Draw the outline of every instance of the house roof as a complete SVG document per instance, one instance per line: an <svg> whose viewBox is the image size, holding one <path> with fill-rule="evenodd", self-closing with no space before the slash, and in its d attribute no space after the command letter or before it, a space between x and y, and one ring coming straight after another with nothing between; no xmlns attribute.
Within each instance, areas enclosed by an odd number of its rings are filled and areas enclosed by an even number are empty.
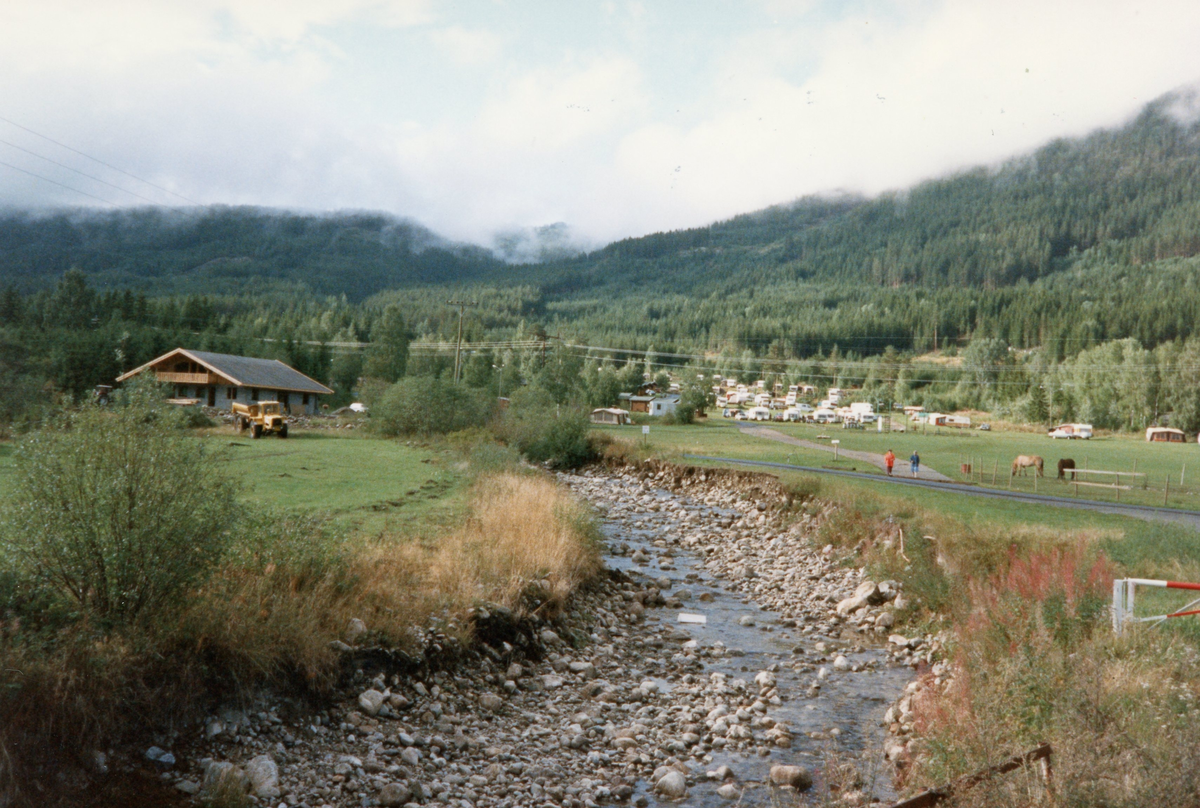
<svg viewBox="0 0 1200 808"><path fill-rule="evenodd" d="M235 386L272 389L293 392L320 394L332 394L332 390L278 360L247 357L178 348L118 377L117 381L124 381L176 355L187 357L205 368L230 380Z"/></svg>

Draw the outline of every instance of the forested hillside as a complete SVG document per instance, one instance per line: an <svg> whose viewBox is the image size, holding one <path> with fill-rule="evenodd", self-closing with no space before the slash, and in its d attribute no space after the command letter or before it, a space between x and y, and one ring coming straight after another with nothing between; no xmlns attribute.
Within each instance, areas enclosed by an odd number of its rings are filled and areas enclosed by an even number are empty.
<svg viewBox="0 0 1200 808"><path fill-rule="evenodd" d="M0 219L0 283L24 293L50 288L68 267L77 267L95 289L130 288L149 294L265 294L286 302L344 294L350 302L400 303L411 322L446 321L445 299L463 294L499 304L476 311L476 331L510 333L523 319L586 340L637 348L750 349L760 355L805 357L834 349L872 355L886 348L923 350L979 336L997 337L1017 347L1049 346L1059 358L1101 341L1132 336L1149 346L1191 335L1200 316L1200 182L1200 124L1174 114L1179 98L1157 100L1125 127L1055 144L996 167L977 169L875 198L809 198L699 228L623 240L584 256L542 264L507 265L482 248L451 244L413 223L373 214L308 215L244 208L217 208L196 212L144 210L102 213L10 214Z"/></svg>
<svg viewBox="0 0 1200 808"><path fill-rule="evenodd" d="M11 285L25 293L50 288L71 267L81 270L93 285L104 288L131 288L151 294L304 293L342 295L356 301L384 289L436 282L490 279L506 267L482 248L452 244L418 225L381 214L349 213L319 216L249 208L215 207L196 211L167 211L152 209L105 212L11 213L0 216L0 285Z"/></svg>

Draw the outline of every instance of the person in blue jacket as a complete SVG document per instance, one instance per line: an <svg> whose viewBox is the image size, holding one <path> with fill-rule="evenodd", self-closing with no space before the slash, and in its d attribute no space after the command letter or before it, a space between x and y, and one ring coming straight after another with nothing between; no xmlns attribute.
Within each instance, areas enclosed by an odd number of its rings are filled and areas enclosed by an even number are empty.
<svg viewBox="0 0 1200 808"><path fill-rule="evenodd" d="M919 471L920 459L918 452L915 449L910 458L911 472L912 476L916 477Z"/></svg>

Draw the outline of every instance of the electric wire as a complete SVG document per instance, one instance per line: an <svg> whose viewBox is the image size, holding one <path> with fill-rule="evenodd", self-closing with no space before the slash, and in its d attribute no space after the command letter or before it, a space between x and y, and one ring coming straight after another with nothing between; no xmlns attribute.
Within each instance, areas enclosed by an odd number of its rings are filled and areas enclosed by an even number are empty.
<svg viewBox="0 0 1200 808"><path fill-rule="evenodd" d="M113 188L159 206L169 207L178 210L176 206L164 205L150 198L129 190L100 178L74 168L68 165L61 163L6 140L0 139L0 143L28 154L57 166Z"/></svg>
<svg viewBox="0 0 1200 808"><path fill-rule="evenodd" d="M108 168L150 186L197 206L203 204L157 184L139 177L122 169L29 128L1 115L0 120L22 130Z"/></svg>
<svg viewBox="0 0 1200 808"><path fill-rule="evenodd" d="M0 160L1 165L41 180L105 203L112 206L117 207L117 203L111 201L82 190L48 178L6 162Z"/></svg>

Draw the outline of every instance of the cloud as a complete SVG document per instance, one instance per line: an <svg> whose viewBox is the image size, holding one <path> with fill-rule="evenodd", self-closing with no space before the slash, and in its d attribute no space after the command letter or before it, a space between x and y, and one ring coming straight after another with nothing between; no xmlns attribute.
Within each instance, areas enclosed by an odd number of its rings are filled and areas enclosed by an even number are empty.
<svg viewBox="0 0 1200 808"><path fill-rule="evenodd" d="M502 44L501 38L493 32L469 29L458 26L452 26L431 32L431 38L448 54L452 61L459 65L474 66L494 61L500 55Z"/></svg>
<svg viewBox="0 0 1200 808"><path fill-rule="evenodd" d="M0 4L0 72L6 79L0 114L200 201L277 205L310 209L377 208L415 219L452 237L491 244L496 232L521 232L564 221L573 237L597 243L656 230L696 226L806 194L843 189L872 193L1030 150L1050 139L1121 123L1154 97L1200 78L1199 7L1191 2L945 2L919 5L878 0L850 5L769 0L735 9L613 2L596 9L552 7L534 13L483 0L449 8L419 0L198 0L188 3L50 1ZM0 167L0 204L88 204L88 198ZM127 205L139 201L1 145L0 160ZM89 171L105 169L0 122L0 137ZM158 192L107 172L105 177L157 198Z"/></svg>

